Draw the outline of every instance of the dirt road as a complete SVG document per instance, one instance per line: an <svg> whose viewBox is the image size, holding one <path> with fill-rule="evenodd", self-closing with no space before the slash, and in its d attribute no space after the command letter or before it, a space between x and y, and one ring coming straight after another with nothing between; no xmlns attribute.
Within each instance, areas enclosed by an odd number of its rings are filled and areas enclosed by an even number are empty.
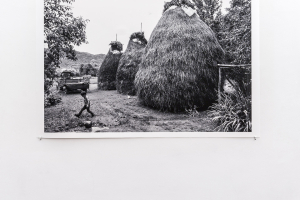
<svg viewBox="0 0 300 200"><path fill-rule="evenodd" d="M186 113L178 114L157 111L144 106L140 105L137 97L130 97L117 93L117 91L102 91L97 89L97 84L90 84L90 90L87 95L91 101L91 110L97 115L92 118L85 110L79 119L74 116L74 114L78 113L83 105L83 98L78 94L62 94L62 103L56 106L48 108L45 108L45 132L88 132L89 130L82 126L82 122L89 120L93 122L93 126L102 127L106 127L110 128L102 132L171 132L208 132L213 131L214 126L213 125L207 116L207 111L201 112L195 118Z"/></svg>

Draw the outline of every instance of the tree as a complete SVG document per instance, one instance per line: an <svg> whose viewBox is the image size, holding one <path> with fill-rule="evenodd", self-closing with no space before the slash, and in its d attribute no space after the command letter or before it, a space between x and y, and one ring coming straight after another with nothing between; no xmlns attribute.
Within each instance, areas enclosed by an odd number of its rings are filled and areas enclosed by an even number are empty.
<svg viewBox="0 0 300 200"><path fill-rule="evenodd" d="M198 9L197 12L202 21L203 21L213 30L216 35L217 38L220 39L219 34L219 33L221 30L222 17L223 17L221 12L222 2L221 0L194 0L195 4Z"/></svg>
<svg viewBox="0 0 300 200"><path fill-rule="evenodd" d="M228 9L228 13L224 16L222 38L220 42L224 49L227 53L227 62L235 64L251 64L251 0L231 0L230 4L230 8Z"/></svg>
<svg viewBox="0 0 300 200"><path fill-rule="evenodd" d="M81 64L80 67L79 71L81 75L83 73L84 69L84 64Z"/></svg>
<svg viewBox="0 0 300 200"><path fill-rule="evenodd" d="M222 30L220 33L221 38L220 43L225 51L225 63L236 64L251 64L251 0L230 0L230 8L227 9L228 13L224 16L222 24ZM246 96L251 96L251 67L247 68L234 68L227 72L228 77L233 80L237 82L242 93Z"/></svg>
<svg viewBox="0 0 300 200"><path fill-rule="evenodd" d="M74 45L80 46L83 43L87 43L85 29L88 21L80 17L74 17L70 6L75 0L44 0L44 43L48 46L44 51L44 59L45 63L44 65L45 87L45 92L48 93L51 86L52 86L54 78L57 77L56 70L60 66L60 58L65 57L72 60L76 60L76 53L74 47Z"/></svg>

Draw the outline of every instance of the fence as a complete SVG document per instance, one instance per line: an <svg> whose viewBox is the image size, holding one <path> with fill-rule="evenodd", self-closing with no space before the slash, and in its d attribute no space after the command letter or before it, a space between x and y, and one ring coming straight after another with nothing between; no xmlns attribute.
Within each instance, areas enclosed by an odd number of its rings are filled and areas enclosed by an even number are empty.
<svg viewBox="0 0 300 200"><path fill-rule="evenodd" d="M218 64L219 69L219 73L218 94L218 101L219 103L223 95L220 95L224 92L224 88L225 82L227 80L232 87L237 91L239 90L245 94L250 94L251 92L251 64L241 65Z"/></svg>

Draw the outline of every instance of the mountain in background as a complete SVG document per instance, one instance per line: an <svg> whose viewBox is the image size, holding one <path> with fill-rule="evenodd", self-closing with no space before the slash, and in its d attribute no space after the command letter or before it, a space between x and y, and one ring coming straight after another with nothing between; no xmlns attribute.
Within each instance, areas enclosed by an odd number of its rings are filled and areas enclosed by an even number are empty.
<svg viewBox="0 0 300 200"><path fill-rule="evenodd" d="M78 72L81 65L82 64L92 64L92 66L98 69L101 65L106 55L104 54L98 54L94 55L86 52L80 52L76 51L76 54L78 59L75 61L70 60L66 58L61 59L62 63L60 65L60 70L67 69L74 69Z"/></svg>

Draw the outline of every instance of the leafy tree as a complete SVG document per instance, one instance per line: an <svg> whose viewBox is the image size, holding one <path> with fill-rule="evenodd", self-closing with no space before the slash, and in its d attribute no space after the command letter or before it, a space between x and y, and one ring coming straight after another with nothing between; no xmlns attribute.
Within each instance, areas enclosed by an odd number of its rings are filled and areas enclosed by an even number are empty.
<svg viewBox="0 0 300 200"><path fill-rule="evenodd" d="M220 123L218 129L222 131L252 131L251 112L252 112L251 101L252 97L251 90L252 85L251 72L251 68L238 68L232 68L226 69L226 75L228 80L234 80L233 84L234 84L236 91L232 94L223 94L219 104L214 104L211 108L210 115ZM220 40L219 41L226 53L225 63L238 64L251 64L251 0L230 0L230 7L226 10L228 11L223 17L221 25L221 30L219 33Z"/></svg>
<svg viewBox="0 0 300 200"><path fill-rule="evenodd" d="M65 57L72 60L76 60L76 53L74 47L74 45L80 46L83 43L87 43L86 38L86 33L85 31L88 20L84 20L83 18L79 17L74 17L70 6L75 0L44 0L44 43L48 46L44 51L44 59L45 63L44 65L45 87L45 92L48 93L50 88L53 84L53 80L57 77L56 70L60 66L60 58Z"/></svg>
<svg viewBox="0 0 300 200"><path fill-rule="evenodd" d="M222 38L220 42L224 49L227 53L227 62L235 64L251 64L251 0L231 0L230 5L228 12L224 17L223 25L222 29L223 29L221 37Z"/></svg>
<svg viewBox="0 0 300 200"><path fill-rule="evenodd" d="M221 12L222 2L221 0L194 0L195 4L198 9L197 12L203 22L204 21L215 33L217 38L220 39L219 33L221 30L222 17L223 17Z"/></svg>
<svg viewBox="0 0 300 200"><path fill-rule="evenodd" d="M83 73L84 68L83 70L84 66L84 64L81 64L80 67L79 71L81 75L81 73Z"/></svg>
<svg viewBox="0 0 300 200"><path fill-rule="evenodd" d="M222 26L221 38L220 42L222 46L226 53L225 59L225 63L238 64L251 64L251 0L230 0L230 8L227 9L228 13L224 16ZM251 68L238 68L236 69L231 69L231 72L228 72L228 77L237 82L242 93L246 96L251 96Z"/></svg>

